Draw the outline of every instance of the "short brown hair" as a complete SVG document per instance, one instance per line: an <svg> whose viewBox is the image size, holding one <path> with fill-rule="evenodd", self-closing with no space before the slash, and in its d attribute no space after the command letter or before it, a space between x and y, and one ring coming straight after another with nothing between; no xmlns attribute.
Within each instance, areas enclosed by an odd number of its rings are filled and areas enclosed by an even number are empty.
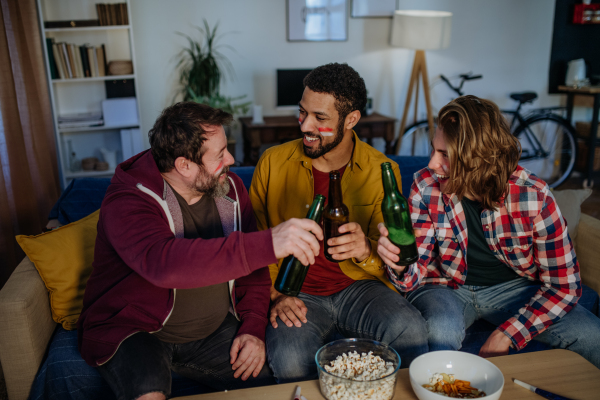
<svg viewBox="0 0 600 400"><path fill-rule="evenodd" d="M507 190L509 178L516 168L521 154L521 147L517 138L513 136L506 120L495 103L469 95L460 97L450 102L440 110L438 117L438 124L444 134L450 161L450 177L446 191L455 194L462 200L463 196L470 193L482 197L482 206L486 209L496 210L498 203Z"/></svg>
<svg viewBox="0 0 600 400"><path fill-rule="evenodd" d="M205 151L201 146L207 138L203 126L228 126L232 121L232 115L224 111L206 105L193 102L180 102L164 109L149 132L149 139L151 147L151 153L161 173L168 172L174 168L175 160L179 157L183 157L201 166L202 157Z"/></svg>

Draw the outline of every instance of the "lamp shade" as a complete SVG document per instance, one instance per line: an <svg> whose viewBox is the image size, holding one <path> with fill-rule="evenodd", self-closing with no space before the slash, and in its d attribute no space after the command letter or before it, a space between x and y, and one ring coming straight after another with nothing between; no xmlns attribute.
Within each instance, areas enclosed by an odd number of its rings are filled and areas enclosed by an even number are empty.
<svg viewBox="0 0 600 400"><path fill-rule="evenodd" d="M444 49L448 47L450 43L452 13L443 11L407 10L398 10L394 12L391 39L392 46L418 50L431 50Z"/></svg>

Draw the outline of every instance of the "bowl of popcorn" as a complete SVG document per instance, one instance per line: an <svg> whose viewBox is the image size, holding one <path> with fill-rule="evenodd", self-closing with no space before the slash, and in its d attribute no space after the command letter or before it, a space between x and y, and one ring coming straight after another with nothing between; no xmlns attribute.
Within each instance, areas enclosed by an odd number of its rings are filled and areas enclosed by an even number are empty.
<svg viewBox="0 0 600 400"><path fill-rule="evenodd" d="M400 357L396 351L387 345L377 341L366 339L342 339L331 342L319 349L315 356L319 377L320 388L323 396L330 400L370 399L375 400L389 400L393 397L400 364Z"/></svg>
<svg viewBox="0 0 600 400"><path fill-rule="evenodd" d="M504 384L504 377L501 371L493 364L484 358L468 353L456 351L435 351L418 356L411 364L409 368L409 374L411 385L419 400L442 400L442 396L463 399L482 398L488 400L496 400L500 398Z"/></svg>

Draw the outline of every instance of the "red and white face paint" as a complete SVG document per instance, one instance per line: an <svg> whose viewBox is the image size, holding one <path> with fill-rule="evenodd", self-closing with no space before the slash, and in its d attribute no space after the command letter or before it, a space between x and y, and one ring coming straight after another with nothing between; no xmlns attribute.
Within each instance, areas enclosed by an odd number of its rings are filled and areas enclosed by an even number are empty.
<svg viewBox="0 0 600 400"><path fill-rule="evenodd" d="M321 135L325 137L334 136L333 129L331 128L323 127L319 127L318 130L321 134Z"/></svg>

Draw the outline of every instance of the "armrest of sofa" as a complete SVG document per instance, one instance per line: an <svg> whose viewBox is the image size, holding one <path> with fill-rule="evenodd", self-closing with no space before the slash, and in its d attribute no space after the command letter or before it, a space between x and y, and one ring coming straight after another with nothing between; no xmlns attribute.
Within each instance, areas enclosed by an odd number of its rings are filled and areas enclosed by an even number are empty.
<svg viewBox="0 0 600 400"><path fill-rule="evenodd" d="M578 230L576 248L576 254L580 266L582 282L593 289L600 294L600 220L592 217L586 214L581 214Z"/></svg>
<svg viewBox="0 0 600 400"><path fill-rule="evenodd" d="M35 377L43 358L52 335L57 325L51 317L48 292L40 276L31 261L26 256L12 274L0 292L0 360L4 373L8 394L10 400L26 400Z"/></svg>

